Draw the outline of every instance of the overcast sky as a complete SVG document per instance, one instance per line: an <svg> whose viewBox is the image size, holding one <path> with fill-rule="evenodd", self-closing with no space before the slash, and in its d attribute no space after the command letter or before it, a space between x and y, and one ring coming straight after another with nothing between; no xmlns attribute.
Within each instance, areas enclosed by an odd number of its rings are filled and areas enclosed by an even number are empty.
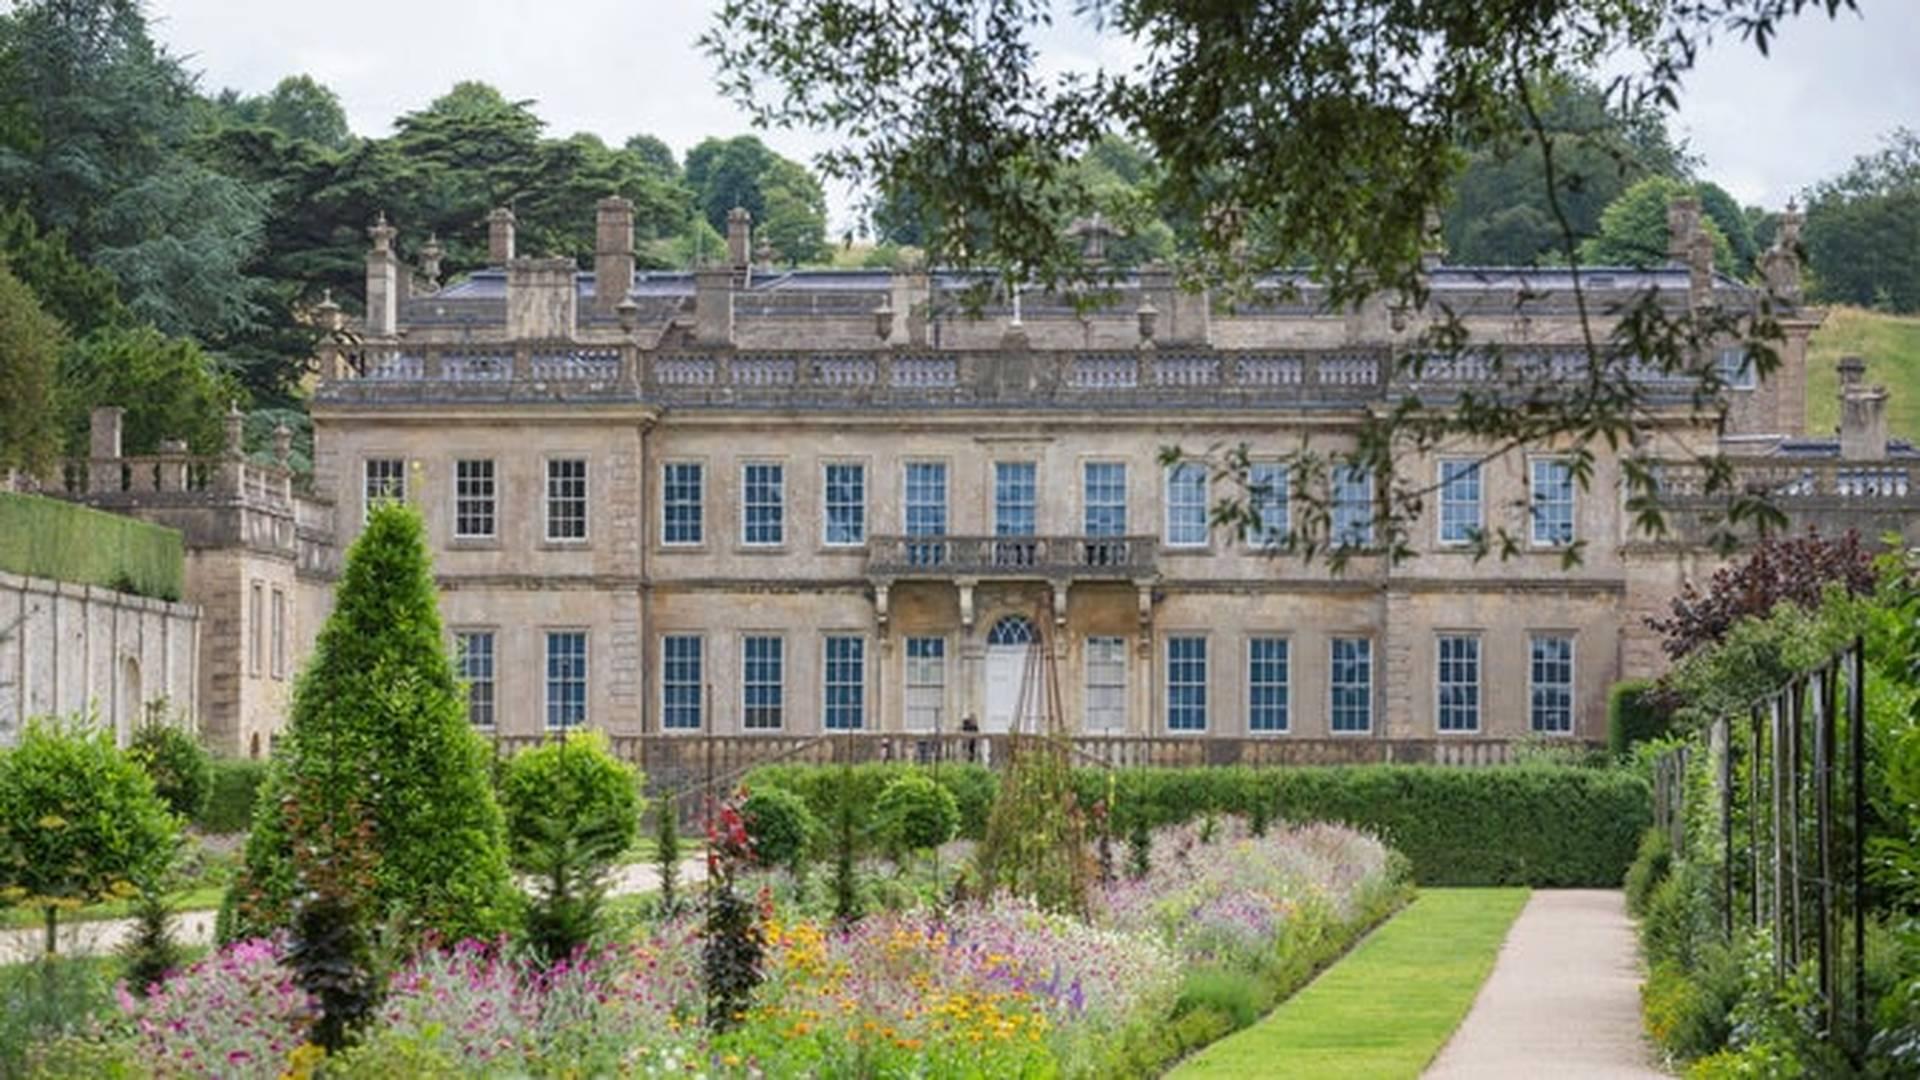
<svg viewBox="0 0 1920 1080"><path fill-rule="evenodd" d="M711 0L336 0L320 4L281 0L149 0L155 35L202 74L204 88L262 92L288 74L307 73L339 93L356 134L385 135L397 114L421 107L461 79L494 83L511 99L534 99L551 135L591 130L615 145L634 133L654 133L682 153L708 135L749 131L745 118L713 90L710 62L692 43L710 19ZM1788 26L1767 59L1742 42L1726 41L1711 49L1689 81L1675 128L1705 160L1705 172L1744 202L1775 206L1878 144L1879 136L1897 126L1920 128L1920 0L1858 0L1863 16L1807 16ZM1048 66L1080 66L1102 59L1112 46L1087 33L1056 37ZM825 144L818 136L776 131L761 136L781 153L804 160ZM850 194L830 191L836 231L847 224Z"/></svg>

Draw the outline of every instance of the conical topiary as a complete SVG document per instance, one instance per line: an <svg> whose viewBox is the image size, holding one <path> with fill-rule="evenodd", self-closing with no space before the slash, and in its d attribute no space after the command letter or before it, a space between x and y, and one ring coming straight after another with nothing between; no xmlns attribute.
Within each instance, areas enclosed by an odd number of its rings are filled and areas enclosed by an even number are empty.
<svg viewBox="0 0 1920 1080"><path fill-rule="evenodd" d="M374 868L371 910L382 917L397 917L407 930L432 930L452 938L495 935L514 925L520 900L509 873L503 819L489 780L490 749L472 729L445 648L421 517L408 506L387 503L373 509L365 529L349 551L330 616L294 689L291 721L256 809L243 870L234 886L235 936L262 934L288 925L296 883L292 845L314 843L298 832L324 825L337 834L353 828L362 813L371 819ZM292 814L295 793L311 793L327 805Z"/></svg>

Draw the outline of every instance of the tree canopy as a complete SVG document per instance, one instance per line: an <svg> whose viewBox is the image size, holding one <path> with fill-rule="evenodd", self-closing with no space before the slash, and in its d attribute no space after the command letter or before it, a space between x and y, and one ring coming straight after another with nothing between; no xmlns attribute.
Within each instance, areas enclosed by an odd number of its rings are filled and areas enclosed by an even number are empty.
<svg viewBox="0 0 1920 1080"><path fill-rule="evenodd" d="M1890 134L1881 150L1858 157L1843 174L1815 186L1809 194L1804 242L1815 271L1817 294L1822 298L1905 313L1920 312L1920 134L1901 128Z"/></svg>

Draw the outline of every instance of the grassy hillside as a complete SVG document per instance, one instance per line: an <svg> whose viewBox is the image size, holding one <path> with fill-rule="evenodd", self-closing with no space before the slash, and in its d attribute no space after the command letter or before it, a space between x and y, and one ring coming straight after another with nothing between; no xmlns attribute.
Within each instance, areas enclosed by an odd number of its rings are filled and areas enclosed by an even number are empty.
<svg viewBox="0 0 1920 1080"><path fill-rule="evenodd" d="M1920 317L1884 315L1855 307L1831 307L1825 322L1810 340L1808 392L1808 434L1828 434L1837 429L1838 413L1836 361L1843 355L1856 354L1867 360L1866 381L1886 386L1890 390L1889 416L1890 434L1920 443Z"/></svg>

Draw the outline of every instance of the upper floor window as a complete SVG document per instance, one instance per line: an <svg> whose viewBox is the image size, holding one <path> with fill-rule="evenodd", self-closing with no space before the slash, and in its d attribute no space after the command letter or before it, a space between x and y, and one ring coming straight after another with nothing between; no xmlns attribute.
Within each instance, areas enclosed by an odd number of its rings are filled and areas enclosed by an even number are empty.
<svg viewBox="0 0 1920 1080"><path fill-rule="evenodd" d="M1248 669L1248 728L1250 732L1278 733L1288 731L1289 724L1289 642L1283 637L1256 637L1249 640Z"/></svg>
<svg viewBox="0 0 1920 1080"><path fill-rule="evenodd" d="M581 541L587 539L587 463L584 458L549 459L547 467L546 512L546 540L556 542Z"/></svg>
<svg viewBox="0 0 1920 1080"><path fill-rule="evenodd" d="M1728 346L1716 350L1716 364L1718 376L1724 386L1730 389L1746 390L1755 388L1757 384L1757 373L1744 346Z"/></svg>
<svg viewBox="0 0 1920 1080"><path fill-rule="evenodd" d="M748 635L743 640L743 729L751 731L776 730L782 727L784 720L784 639L776 635Z"/></svg>
<svg viewBox="0 0 1920 1080"><path fill-rule="evenodd" d="M454 537L462 539L490 539L496 534L496 491L495 462L490 459L462 459L455 462Z"/></svg>
<svg viewBox="0 0 1920 1080"><path fill-rule="evenodd" d="M904 469L905 491L904 509L906 533L911 536L941 536L947 534L947 468L943 462L908 462Z"/></svg>
<svg viewBox="0 0 1920 1080"><path fill-rule="evenodd" d="M1290 529L1289 476L1287 468L1280 462L1259 462L1249 465L1248 476L1247 507L1252 516L1245 531L1245 540L1256 546L1266 548L1278 547L1283 544Z"/></svg>
<svg viewBox="0 0 1920 1080"><path fill-rule="evenodd" d="M824 725L827 730L857 730L864 727L865 639L857 636L833 635L825 639L824 704Z"/></svg>
<svg viewBox="0 0 1920 1080"><path fill-rule="evenodd" d="M1116 636L1098 636L1086 638L1086 708L1085 727L1092 733L1117 733L1125 730L1127 710L1126 640Z"/></svg>
<svg viewBox="0 0 1920 1080"><path fill-rule="evenodd" d="M703 688L703 641L698 635L667 635L662 638L662 728L666 730L697 730L701 727Z"/></svg>
<svg viewBox="0 0 1920 1080"><path fill-rule="evenodd" d="M777 463L748 463L743 466L742 485L742 499L743 543L750 545L778 545L784 542L784 467Z"/></svg>
<svg viewBox="0 0 1920 1080"><path fill-rule="evenodd" d="M662 489L663 543L671 545L697 545L703 542L703 466L697 462L669 462L664 464Z"/></svg>
<svg viewBox="0 0 1920 1080"><path fill-rule="evenodd" d="M1572 465L1563 459L1538 457L1531 462L1531 536L1533 544L1545 546L1564 546L1572 543L1575 535L1574 480Z"/></svg>
<svg viewBox="0 0 1920 1080"><path fill-rule="evenodd" d="M469 721L473 726L488 728L495 727L495 634L491 631L462 631L455 634L455 661L457 673L466 684Z"/></svg>
<svg viewBox="0 0 1920 1080"><path fill-rule="evenodd" d="M1371 640L1366 638L1333 638L1331 644L1331 693L1329 727L1335 733L1365 732L1371 729L1372 683Z"/></svg>
<svg viewBox="0 0 1920 1080"><path fill-rule="evenodd" d="M1439 464L1440 477L1439 508L1439 542L1444 545L1461 545L1473 543L1482 533L1482 499L1480 462L1472 459L1442 459Z"/></svg>
<svg viewBox="0 0 1920 1080"><path fill-rule="evenodd" d="M1083 527L1086 535L1092 537L1117 537L1125 535L1127 526L1126 464L1117 462L1087 462L1083 470Z"/></svg>
<svg viewBox="0 0 1920 1080"><path fill-rule="evenodd" d="M1207 727L1207 697L1208 679L1206 638L1198 636L1175 636L1167 638L1167 727L1169 731L1204 731Z"/></svg>
<svg viewBox="0 0 1920 1080"><path fill-rule="evenodd" d="M1331 541L1334 546L1349 547L1369 547L1375 544L1374 524L1376 511L1373 473L1368 467L1352 464L1338 464L1331 470Z"/></svg>
<svg viewBox="0 0 1920 1080"><path fill-rule="evenodd" d="M1440 732L1476 732L1480 725L1480 638L1469 635L1442 635L1437 640L1437 727Z"/></svg>
<svg viewBox="0 0 1920 1080"><path fill-rule="evenodd" d="M1570 733L1573 728L1573 638L1565 634L1542 633L1529 636L1529 709L1531 730L1538 733L1561 734Z"/></svg>
<svg viewBox="0 0 1920 1080"><path fill-rule="evenodd" d="M588 674L587 633L582 630L549 631L546 635L546 728L556 730L581 726L586 723L588 712L587 686Z"/></svg>
<svg viewBox="0 0 1920 1080"><path fill-rule="evenodd" d="M374 458L364 461L364 479L363 522L377 503L385 500L404 501L406 496L405 461L401 458Z"/></svg>
<svg viewBox="0 0 1920 1080"><path fill-rule="evenodd" d="M1166 524L1165 543L1170 546L1204 546L1209 538L1207 495L1208 476L1205 467L1197 463L1188 462L1169 467L1166 476Z"/></svg>
<svg viewBox="0 0 1920 1080"><path fill-rule="evenodd" d="M858 463L828 463L824 468L825 542L829 545L858 545L865 543L866 506L865 501L865 466Z"/></svg>
<svg viewBox="0 0 1920 1080"><path fill-rule="evenodd" d="M1037 465L1033 462L997 462L994 466L994 524L996 537L1025 537L1035 535L1037 530Z"/></svg>

